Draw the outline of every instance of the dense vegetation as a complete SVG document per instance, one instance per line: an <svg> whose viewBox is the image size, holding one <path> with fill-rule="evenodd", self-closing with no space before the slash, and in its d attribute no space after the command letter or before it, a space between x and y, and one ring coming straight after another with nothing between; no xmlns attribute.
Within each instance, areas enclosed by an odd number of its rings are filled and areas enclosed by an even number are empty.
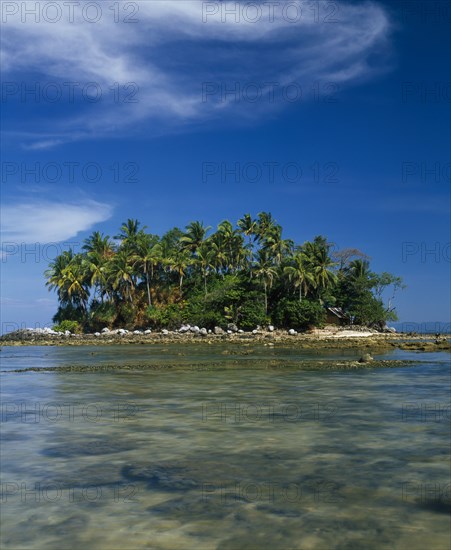
<svg viewBox="0 0 451 550"><path fill-rule="evenodd" d="M302 330L324 324L326 307L340 307L347 314L350 323L381 327L389 320L397 320L391 298L387 305L383 305L382 294L389 286L393 296L396 290L403 287L401 279L388 273L376 274L371 271L367 256L355 248L333 252L333 245L321 236L301 245L282 237L282 228L269 213L261 212L255 220L248 213L240 219L235 227L227 220L220 223L215 232L198 221L191 222L184 231L174 227L161 237L148 233L137 220L129 219L113 239L96 231L84 241L83 252L65 251L51 262L45 274L48 288L57 292L60 305L53 321L73 329L99 330L105 327L145 328L178 328L183 322L208 328L234 323L245 330L273 323L276 327Z"/></svg>

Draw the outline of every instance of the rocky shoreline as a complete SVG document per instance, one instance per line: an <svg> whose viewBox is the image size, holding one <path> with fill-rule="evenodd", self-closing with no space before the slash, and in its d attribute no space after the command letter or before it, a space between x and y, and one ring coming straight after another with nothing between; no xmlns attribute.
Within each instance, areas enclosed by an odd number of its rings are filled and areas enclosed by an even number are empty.
<svg viewBox="0 0 451 550"><path fill-rule="evenodd" d="M368 350L399 349L417 351L451 351L451 335L420 335L400 333L380 332L363 327L354 327L350 330L344 329L319 329L304 333L293 331L277 330L272 327L247 332L231 330L208 331L200 329L192 330L183 327L177 331L129 331L122 329L112 331L108 329L92 334L84 334L58 333L50 329L25 329L9 333L0 337L0 345L7 346L92 346L141 344L139 345L176 344L207 344L260 344L270 346L280 345L291 346L301 349L351 349Z"/></svg>

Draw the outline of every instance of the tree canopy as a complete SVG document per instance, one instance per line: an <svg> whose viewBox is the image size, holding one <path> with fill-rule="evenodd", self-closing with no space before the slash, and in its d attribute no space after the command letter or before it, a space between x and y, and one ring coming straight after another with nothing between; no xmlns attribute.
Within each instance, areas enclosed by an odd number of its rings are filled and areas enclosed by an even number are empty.
<svg viewBox="0 0 451 550"><path fill-rule="evenodd" d="M283 229L269 212L260 212L255 219L247 213L234 225L228 220L221 221L214 232L201 221L193 221L183 230L175 228L160 236L146 232L146 228L138 220L128 219L113 239L95 230L84 242L82 252L65 251L51 262L45 273L47 287L57 293L59 305L54 322L77 321L86 330L118 326L129 328L158 327L176 328L185 322L211 328L232 322L245 329L271 323L283 328L303 329L324 323L326 307L340 307L352 323L383 327L386 321L397 319L393 301L396 292L404 287L402 279L386 272L379 274L372 272L368 257L358 249L333 250L333 244L323 235L299 245L283 236ZM391 293L386 305L382 302L388 288Z"/></svg>

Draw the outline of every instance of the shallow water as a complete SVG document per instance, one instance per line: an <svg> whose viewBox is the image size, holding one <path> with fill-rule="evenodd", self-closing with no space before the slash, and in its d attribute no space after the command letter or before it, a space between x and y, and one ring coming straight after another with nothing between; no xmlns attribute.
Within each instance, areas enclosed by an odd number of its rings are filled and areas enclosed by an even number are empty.
<svg viewBox="0 0 451 550"><path fill-rule="evenodd" d="M259 346L170 346L50 347L4 347L1 352L2 387L1 452L2 486L2 548L94 549L146 548L161 549L394 549L449 549L450 534L450 355L395 351L380 358L414 359L415 365L407 368L317 371L302 370L303 361L355 358L354 351L317 353ZM96 366L102 364L163 366L147 370L88 372L11 372L20 368L74 365ZM291 362L296 368L276 368L278 360ZM214 365L207 372L201 365Z"/></svg>

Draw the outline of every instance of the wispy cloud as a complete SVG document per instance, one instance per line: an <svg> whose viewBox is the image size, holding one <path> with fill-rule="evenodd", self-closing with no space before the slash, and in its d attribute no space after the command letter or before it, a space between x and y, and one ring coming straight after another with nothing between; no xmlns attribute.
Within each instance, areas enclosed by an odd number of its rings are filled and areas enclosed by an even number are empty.
<svg viewBox="0 0 451 550"><path fill-rule="evenodd" d="M5 78L20 83L29 81L56 82L65 93L64 82L77 82L76 94L89 82L95 82L101 91L101 99L95 104L79 101L67 105L66 115L54 115L44 124L41 116L36 138L27 141L26 146L38 149L50 148L65 141L138 130L160 132L179 127L234 115L261 118L281 106L267 103L249 105L217 97L202 98L202 86L207 82L230 87L237 83L245 84L252 82L262 85L263 94L271 93L265 83L276 83L279 87L295 81L305 88L316 81L332 81L344 85L372 76L383 68L386 60L379 57L386 49L391 26L387 14L381 6L373 2L359 4L339 2L335 22L327 22L324 13L319 17L300 0L290 4L298 4L304 16L291 23L281 7L275 8L273 19L264 14L255 24L241 16L238 23L233 17L221 17L221 10L231 10L237 2L217 2L220 12L214 16L205 17L205 3L200 0L181 0L138 2L137 23L115 23L112 12L95 23L89 23L80 17L83 0L75 11L75 22L70 22L67 17L55 23L42 21L23 23L19 16L9 17L2 31L2 61ZM136 83L136 89L124 89L128 83ZM119 87L116 99L112 90L116 82ZM19 3L32 5L45 3L32 1ZM115 2L123 10L128 2Z"/></svg>
<svg viewBox="0 0 451 550"><path fill-rule="evenodd" d="M54 202L46 200L39 200L35 201L1 205L1 230L3 243L49 243L62 242L76 235L80 232L89 230L93 226L110 218L112 214L112 206L91 200L75 203Z"/></svg>

